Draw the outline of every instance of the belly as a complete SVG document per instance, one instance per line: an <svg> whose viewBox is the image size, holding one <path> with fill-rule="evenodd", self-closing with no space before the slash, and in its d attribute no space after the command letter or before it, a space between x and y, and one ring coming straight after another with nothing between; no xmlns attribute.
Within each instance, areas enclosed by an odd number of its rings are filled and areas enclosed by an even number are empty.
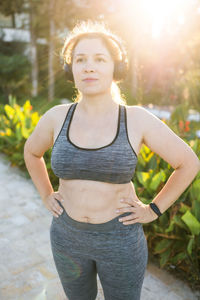
<svg viewBox="0 0 200 300"><path fill-rule="evenodd" d="M116 208L127 207L131 205L119 202L121 198L127 198L136 199L137 197L133 183L131 182L124 184L115 184L96 181L86 180L67 180L59 179L59 187L58 191L64 200L62 204L66 211L69 216L74 219L78 221L96 224L106 222L116 217L124 212L116 213Z"/></svg>

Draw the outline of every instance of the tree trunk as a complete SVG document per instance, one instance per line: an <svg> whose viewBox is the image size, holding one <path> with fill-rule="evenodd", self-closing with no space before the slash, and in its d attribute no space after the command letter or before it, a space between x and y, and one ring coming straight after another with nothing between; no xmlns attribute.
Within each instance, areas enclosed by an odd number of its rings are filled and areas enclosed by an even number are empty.
<svg viewBox="0 0 200 300"><path fill-rule="evenodd" d="M32 68L31 72L32 88L31 95L34 97L38 95L38 71L37 52L37 38L34 29L34 21L33 23L34 17L34 9L33 5L32 0L30 0L30 10L29 14L30 22L30 36L31 58L31 62Z"/></svg>
<svg viewBox="0 0 200 300"><path fill-rule="evenodd" d="M54 13L53 15L54 8L54 4L55 4L54 0L49 0L49 33L50 31L49 38L49 47L48 66L48 76L49 80L48 91L48 101L50 102L53 100L54 96L54 92L55 80L53 63L54 59L54 44L55 30Z"/></svg>

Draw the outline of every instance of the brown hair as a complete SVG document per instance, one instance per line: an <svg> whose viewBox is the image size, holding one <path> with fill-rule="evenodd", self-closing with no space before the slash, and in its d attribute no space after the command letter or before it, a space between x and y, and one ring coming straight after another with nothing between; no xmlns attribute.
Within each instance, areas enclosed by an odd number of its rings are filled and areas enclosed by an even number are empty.
<svg viewBox="0 0 200 300"><path fill-rule="evenodd" d="M78 21L73 29L69 33L65 39L63 47L61 51L61 57L64 63L72 64L73 58L74 50L77 44L81 39L86 38L92 38L99 37L105 45L114 61L114 62L122 60L122 50L123 52L123 58L128 62L126 51L125 47L122 40L116 35L111 32L110 29L106 28L105 23L98 21L86 20L88 21ZM111 88L111 93L113 98L116 103L125 105L126 101L122 93L115 80L113 80ZM78 89L74 102L79 102L81 98L82 94ZM121 46L119 48L118 42Z"/></svg>

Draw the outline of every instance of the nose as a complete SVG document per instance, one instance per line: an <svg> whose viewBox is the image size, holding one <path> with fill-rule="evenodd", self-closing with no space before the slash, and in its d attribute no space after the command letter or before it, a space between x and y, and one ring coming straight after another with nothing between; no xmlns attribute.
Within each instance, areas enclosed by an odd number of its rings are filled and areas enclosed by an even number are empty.
<svg viewBox="0 0 200 300"><path fill-rule="evenodd" d="M92 61L87 61L84 65L84 71L88 72L92 72L90 71L94 72L94 65Z"/></svg>

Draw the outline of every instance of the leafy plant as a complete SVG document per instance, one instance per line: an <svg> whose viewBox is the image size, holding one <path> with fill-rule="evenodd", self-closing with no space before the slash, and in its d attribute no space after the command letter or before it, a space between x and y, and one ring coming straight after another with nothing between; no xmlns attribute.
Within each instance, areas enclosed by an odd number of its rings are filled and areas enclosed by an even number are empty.
<svg viewBox="0 0 200 300"><path fill-rule="evenodd" d="M34 129L39 120L40 117L37 112L31 113L32 107L28 99L21 108L16 102L16 98L9 96L9 104L4 105L4 113L0 115L0 148L1 151L8 155L12 165L17 165L21 166L24 165L23 152L24 143Z"/></svg>
<svg viewBox="0 0 200 300"><path fill-rule="evenodd" d="M198 283L200 278L200 234L200 174L198 174L191 184L171 207L163 213L164 214L153 222L148 224L144 224L144 229L148 243L149 248L152 254L158 257L159 261L160 267L164 268L177 268L183 272L187 272L191 284L195 282ZM171 174L173 170L170 165L161 159L155 154L145 145L141 149L138 159L139 161L134 179L134 183L136 187L138 196L143 202L147 204L151 202L161 189ZM198 156L200 152L200 142L197 138L189 143Z"/></svg>
<svg viewBox="0 0 200 300"><path fill-rule="evenodd" d="M9 104L4 105L0 114L0 151L6 154L12 166L17 166L25 172L25 177L30 177L25 165L24 158L24 145L27 139L33 131L39 120L41 116L39 115L37 111L33 111L33 107L30 102L30 100L26 100L23 106L18 105L15 97L10 96L9 97ZM54 175L51 169L51 164L50 160L51 154L52 149L50 149L44 153L44 158L52 185L57 189L59 182L58 178Z"/></svg>

